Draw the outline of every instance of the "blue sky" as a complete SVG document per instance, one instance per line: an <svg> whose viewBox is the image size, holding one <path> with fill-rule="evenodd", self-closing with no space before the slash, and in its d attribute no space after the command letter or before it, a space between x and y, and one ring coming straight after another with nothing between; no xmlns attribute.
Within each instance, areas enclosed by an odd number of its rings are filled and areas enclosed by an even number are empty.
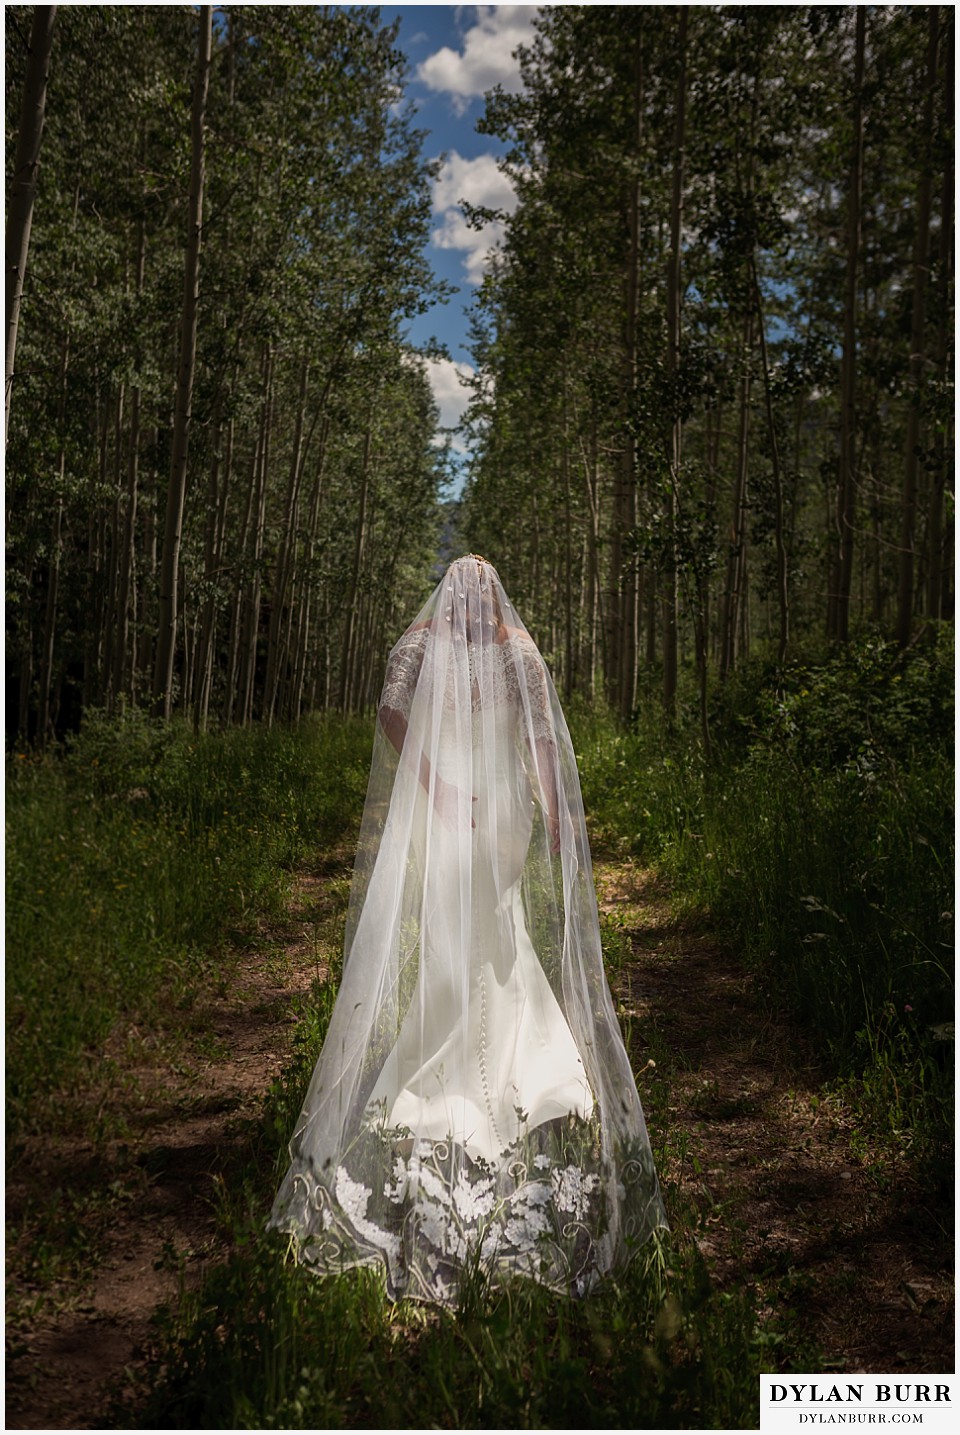
<svg viewBox="0 0 960 1435"><path fill-rule="evenodd" d="M467 229L459 204L460 200L510 210L514 203L511 185L497 169L496 158L503 148L492 138L477 134L475 126L484 109L483 93L499 82L508 92L519 88L518 67L511 54L518 44L530 42L537 6L449 6L387 5L380 7L384 24L400 18L398 48L407 56L409 71L406 98L415 106L417 127L429 132L423 145L425 157L447 156L433 190L433 224L428 255L436 273L461 291L410 325L409 338L417 345L435 337L446 344L452 359L429 365L429 375L444 427L459 420L467 397L457 375L469 369L467 309L482 275L485 256L498 237L497 225L479 233Z"/></svg>

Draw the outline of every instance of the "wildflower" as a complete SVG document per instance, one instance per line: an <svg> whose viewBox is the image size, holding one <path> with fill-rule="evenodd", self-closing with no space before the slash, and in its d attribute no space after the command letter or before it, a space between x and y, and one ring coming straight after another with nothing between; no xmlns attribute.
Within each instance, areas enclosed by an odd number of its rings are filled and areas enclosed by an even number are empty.
<svg viewBox="0 0 960 1435"><path fill-rule="evenodd" d="M472 1184L462 1171L453 1192L453 1204L461 1220L469 1220L488 1215L492 1212L495 1202L492 1179L481 1180Z"/></svg>
<svg viewBox="0 0 960 1435"><path fill-rule="evenodd" d="M577 1219L581 1219L587 1212L590 1196L599 1183L598 1176L590 1174L586 1176L576 1167L568 1166L564 1171L555 1170L552 1174L554 1197L557 1207L561 1210L571 1212Z"/></svg>
<svg viewBox="0 0 960 1435"><path fill-rule="evenodd" d="M541 1236L549 1232L550 1226L549 1216L541 1209L532 1208L508 1220L505 1227L505 1235L508 1242L521 1249L534 1247Z"/></svg>
<svg viewBox="0 0 960 1435"><path fill-rule="evenodd" d="M358 1182L353 1181L343 1167L338 1167L335 1187L337 1200L343 1208L347 1215L355 1219L365 1217L371 1191Z"/></svg>

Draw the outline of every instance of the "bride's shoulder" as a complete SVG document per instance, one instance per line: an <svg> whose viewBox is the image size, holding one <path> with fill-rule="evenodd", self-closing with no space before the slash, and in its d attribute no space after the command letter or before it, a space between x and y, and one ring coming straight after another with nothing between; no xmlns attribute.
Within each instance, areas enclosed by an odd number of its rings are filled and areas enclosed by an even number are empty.
<svg viewBox="0 0 960 1435"><path fill-rule="evenodd" d="M390 651L389 662L393 665L399 664L414 665L418 669L425 653L429 632L429 624L419 624L409 628L402 633Z"/></svg>
<svg viewBox="0 0 960 1435"><path fill-rule="evenodd" d="M432 629L432 623L426 622L410 626L400 637L397 642L397 647L421 645L426 642Z"/></svg>
<svg viewBox="0 0 960 1435"><path fill-rule="evenodd" d="M541 664L543 660L535 643L526 630L507 627L504 646L528 666L532 663Z"/></svg>

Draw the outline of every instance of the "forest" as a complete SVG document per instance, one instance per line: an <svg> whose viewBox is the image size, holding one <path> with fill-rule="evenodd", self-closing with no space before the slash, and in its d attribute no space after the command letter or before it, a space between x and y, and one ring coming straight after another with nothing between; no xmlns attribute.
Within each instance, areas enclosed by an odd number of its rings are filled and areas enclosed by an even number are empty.
<svg viewBox="0 0 960 1435"><path fill-rule="evenodd" d="M404 95L409 62L375 6L6 6L7 353L6 358L8 1409L24 1424L210 1428L419 1426L753 1428L760 1371L951 1371L953 1166L954 12L951 6L546 6L519 56L520 87L489 90L478 131L497 140L517 201L511 212L465 206L470 224L501 229L471 306L469 400L454 463L427 374L441 346L412 347L409 322L452 297L427 257L436 161ZM670 1245L583 1304L477 1286L454 1316L391 1307L372 1277L309 1283L262 1228L336 993L347 896L385 659L450 558L471 550L492 560L553 675L574 739L595 862L607 974L650 1125L671 1223ZM139 1306L108 1284L138 1250ZM106 1320L116 1355L98 1357Z"/></svg>

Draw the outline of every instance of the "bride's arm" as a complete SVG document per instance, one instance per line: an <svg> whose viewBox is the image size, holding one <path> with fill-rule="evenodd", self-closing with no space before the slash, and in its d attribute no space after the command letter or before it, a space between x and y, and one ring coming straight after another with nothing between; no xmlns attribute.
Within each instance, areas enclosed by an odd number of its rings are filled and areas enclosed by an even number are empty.
<svg viewBox="0 0 960 1435"><path fill-rule="evenodd" d="M526 702L529 706L529 723L526 740L535 764L540 798L543 808L551 851L557 854L560 850L560 810L557 774L557 751L548 691L546 670L542 659L528 635L517 634L522 658L523 681L526 691Z"/></svg>
<svg viewBox="0 0 960 1435"><path fill-rule="evenodd" d="M407 715L410 710L422 665L427 632L426 628L413 628L408 631L396 646L389 661L378 713L379 724L387 738L398 754L402 754L409 725ZM429 783L430 765L425 756L421 753L420 780L426 791Z"/></svg>
<svg viewBox="0 0 960 1435"><path fill-rule="evenodd" d="M549 737L536 737L536 756L539 781L543 800L551 851L555 853L560 851L560 829L559 806L556 777L556 749L553 739Z"/></svg>
<svg viewBox="0 0 960 1435"><path fill-rule="evenodd" d="M387 738L398 754L402 753L408 726L407 719L401 711L384 704L379 708L378 715L379 723ZM419 780L425 791L429 791L431 766L425 754L421 750ZM437 784L443 782L438 773Z"/></svg>
<svg viewBox="0 0 960 1435"><path fill-rule="evenodd" d="M386 737L398 754L402 756L409 728L408 717L422 662L425 637L415 638L414 634L426 632L415 628L408 637L412 640L396 650L389 666L378 714L378 721ZM418 780L424 791L432 797L434 809L448 829L455 829L459 816L460 800L457 788L436 772L422 747L419 756ZM470 826L475 827L475 822L471 817Z"/></svg>

